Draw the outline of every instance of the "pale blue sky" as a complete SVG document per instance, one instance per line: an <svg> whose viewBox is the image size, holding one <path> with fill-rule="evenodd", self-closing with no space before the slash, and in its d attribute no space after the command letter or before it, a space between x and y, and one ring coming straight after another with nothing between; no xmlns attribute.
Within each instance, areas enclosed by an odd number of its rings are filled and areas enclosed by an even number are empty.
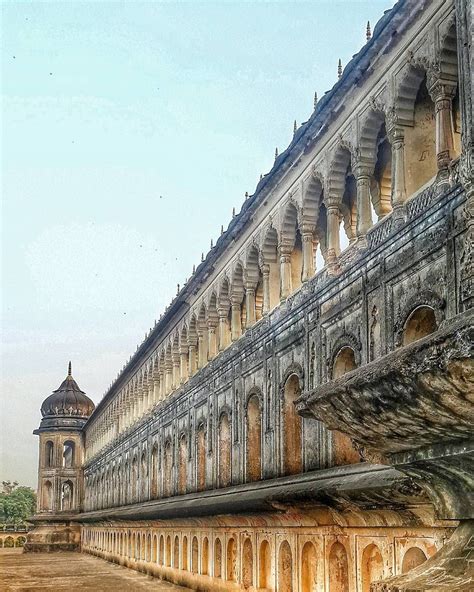
<svg viewBox="0 0 474 592"><path fill-rule="evenodd" d="M336 82L338 57L345 63L364 45L367 19L374 25L394 0L308 2L174 3L142 2L2 2L2 191L3 195L2 272L2 375L0 480L10 478L35 487L37 467L37 438L30 433L40 422L39 404L64 378L69 358L78 383L96 402L168 302L210 243L229 222L233 205L239 210L245 191L253 192L260 175L271 169L276 145L282 151L291 139L294 118L300 123L310 117L315 89L321 97Z"/></svg>

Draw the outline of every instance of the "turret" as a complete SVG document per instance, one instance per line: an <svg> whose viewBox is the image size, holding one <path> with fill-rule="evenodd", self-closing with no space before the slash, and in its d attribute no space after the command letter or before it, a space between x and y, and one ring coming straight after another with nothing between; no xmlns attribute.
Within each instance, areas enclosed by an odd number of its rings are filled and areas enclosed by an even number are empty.
<svg viewBox="0 0 474 592"><path fill-rule="evenodd" d="M37 515L32 519L38 525L29 534L25 547L26 551L43 550L73 550L79 547L79 525L70 520L81 511L83 494L83 475L82 468L84 453L83 427L94 410L94 404L79 387L72 375L71 361L69 362L68 374L57 390L45 399L41 407L42 420L38 429L32 432L40 437L39 447L38 490Z"/></svg>

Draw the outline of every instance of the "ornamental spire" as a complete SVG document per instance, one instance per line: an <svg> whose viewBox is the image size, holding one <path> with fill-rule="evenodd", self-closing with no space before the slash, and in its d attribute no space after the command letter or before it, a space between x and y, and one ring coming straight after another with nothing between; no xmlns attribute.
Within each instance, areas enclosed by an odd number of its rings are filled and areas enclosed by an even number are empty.
<svg viewBox="0 0 474 592"><path fill-rule="evenodd" d="M372 35L371 30L370 21L367 21L366 34L366 40L368 41L370 40Z"/></svg>
<svg viewBox="0 0 474 592"><path fill-rule="evenodd" d="M338 61L338 69L337 67L338 78L340 79L342 75L342 63L340 58Z"/></svg>
<svg viewBox="0 0 474 592"><path fill-rule="evenodd" d="M68 366L68 376L72 376L72 366L71 361L69 361Z"/></svg>
<svg viewBox="0 0 474 592"><path fill-rule="evenodd" d="M275 150L275 161L278 157L278 147L276 147Z"/></svg>
<svg viewBox="0 0 474 592"><path fill-rule="evenodd" d="M313 101L314 110L316 109L318 101L318 96L316 91L315 90L314 97L314 103Z"/></svg>
<svg viewBox="0 0 474 592"><path fill-rule="evenodd" d="M297 131L297 123L295 118L294 122L293 131L293 135L295 135Z"/></svg>

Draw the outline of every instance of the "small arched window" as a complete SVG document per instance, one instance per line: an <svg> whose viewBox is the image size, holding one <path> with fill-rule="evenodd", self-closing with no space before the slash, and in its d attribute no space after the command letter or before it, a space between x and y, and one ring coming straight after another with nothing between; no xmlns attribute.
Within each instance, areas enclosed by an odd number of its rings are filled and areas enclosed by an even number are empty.
<svg viewBox="0 0 474 592"><path fill-rule="evenodd" d="M45 466L48 468L52 467L54 463L54 445L52 441L47 441L45 444Z"/></svg>
<svg viewBox="0 0 474 592"><path fill-rule="evenodd" d="M75 445L73 441L64 441L63 447L62 464L64 468L70 468L74 466L75 460Z"/></svg>
<svg viewBox="0 0 474 592"><path fill-rule="evenodd" d="M410 314L405 324L403 332L403 345L407 345L413 342L423 338L437 330L437 323L434 310L431 306L419 306Z"/></svg>

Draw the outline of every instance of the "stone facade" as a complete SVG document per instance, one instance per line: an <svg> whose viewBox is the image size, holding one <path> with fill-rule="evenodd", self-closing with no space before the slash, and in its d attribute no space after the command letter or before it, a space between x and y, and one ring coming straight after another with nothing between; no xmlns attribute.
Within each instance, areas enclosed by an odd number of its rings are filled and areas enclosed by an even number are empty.
<svg viewBox="0 0 474 592"><path fill-rule="evenodd" d="M386 590L431 590L441 569L445 577L437 588L467 591L472 584L466 542L472 532L472 438L473 412L472 327L472 104L465 94L472 88L471 17L467 1L404 0L383 16L370 40L345 69L336 85L317 105L311 119L296 130L292 142L248 199L118 376L83 427L84 460L71 523L81 524L83 550L192 588L209 590L248 589L319 591L368 591L372 583ZM446 554L458 558L452 574Z"/></svg>

